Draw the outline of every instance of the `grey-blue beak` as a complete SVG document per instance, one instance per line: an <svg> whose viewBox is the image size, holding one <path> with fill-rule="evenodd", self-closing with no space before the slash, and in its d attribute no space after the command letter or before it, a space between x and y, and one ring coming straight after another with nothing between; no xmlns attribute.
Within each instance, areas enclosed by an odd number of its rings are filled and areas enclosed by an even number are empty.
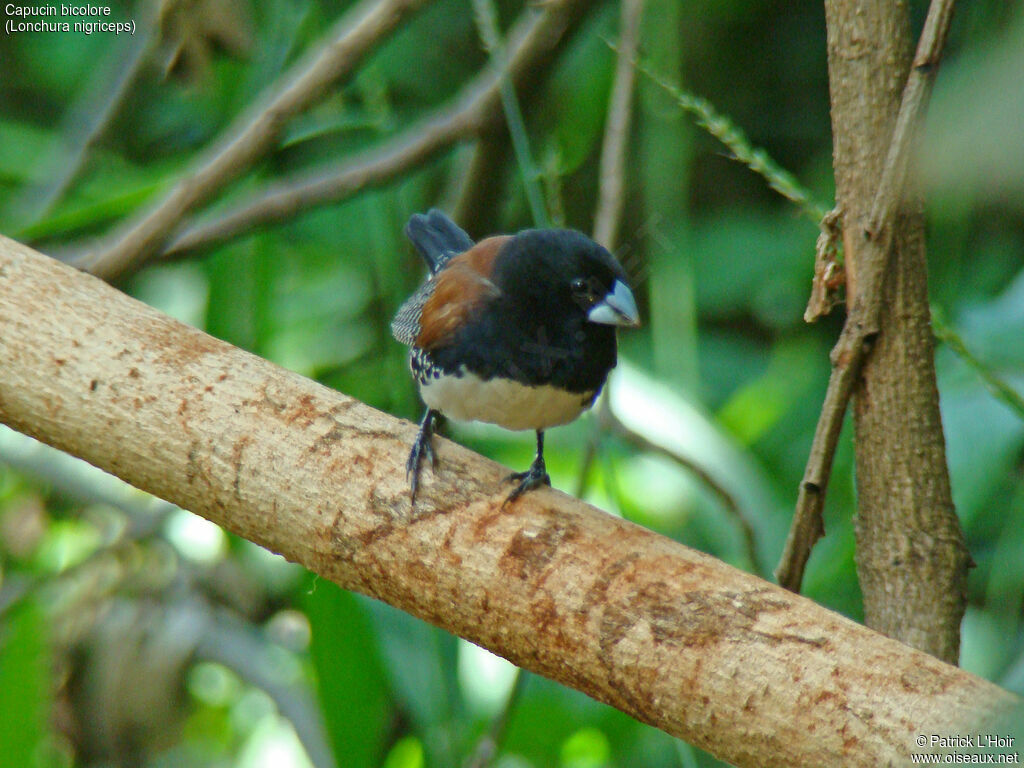
<svg viewBox="0 0 1024 768"><path fill-rule="evenodd" d="M639 313L632 292L624 282L616 280L611 291L599 302L590 309L587 315L588 321L601 324L634 327L640 325Z"/></svg>

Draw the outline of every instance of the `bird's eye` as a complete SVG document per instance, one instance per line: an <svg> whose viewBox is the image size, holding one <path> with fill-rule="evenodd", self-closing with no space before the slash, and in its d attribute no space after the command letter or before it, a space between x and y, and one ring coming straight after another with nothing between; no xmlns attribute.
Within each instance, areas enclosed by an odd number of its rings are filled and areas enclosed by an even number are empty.
<svg viewBox="0 0 1024 768"><path fill-rule="evenodd" d="M570 284L573 301L585 311L588 311L597 302L597 296L593 286L589 281L583 278L575 278Z"/></svg>

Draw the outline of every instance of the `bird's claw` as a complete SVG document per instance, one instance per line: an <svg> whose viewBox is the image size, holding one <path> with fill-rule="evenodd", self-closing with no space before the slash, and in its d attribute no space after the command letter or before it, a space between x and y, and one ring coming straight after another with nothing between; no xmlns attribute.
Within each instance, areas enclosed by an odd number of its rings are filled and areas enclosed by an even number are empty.
<svg viewBox="0 0 1024 768"><path fill-rule="evenodd" d="M518 481L518 486L509 494L502 506L512 502L527 492L543 485L551 485L550 478L547 472L543 459L539 457L526 472L512 473L506 478L506 482Z"/></svg>
<svg viewBox="0 0 1024 768"><path fill-rule="evenodd" d="M407 480L410 484L410 500L414 503L419 483L419 473L421 464L424 457L429 460L432 471L436 470L436 456L432 447L433 425L433 412L428 412L421 424L419 432L411 450L406 466L407 474Z"/></svg>

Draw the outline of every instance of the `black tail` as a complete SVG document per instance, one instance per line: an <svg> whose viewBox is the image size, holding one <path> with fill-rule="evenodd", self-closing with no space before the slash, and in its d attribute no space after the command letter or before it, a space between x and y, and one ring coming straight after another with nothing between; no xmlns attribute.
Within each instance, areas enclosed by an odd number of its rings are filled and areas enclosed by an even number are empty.
<svg viewBox="0 0 1024 768"><path fill-rule="evenodd" d="M473 240L464 231L442 212L437 209L432 209L426 214L413 214L405 228L406 234L425 260L432 274L437 272L451 257L467 250L473 246Z"/></svg>

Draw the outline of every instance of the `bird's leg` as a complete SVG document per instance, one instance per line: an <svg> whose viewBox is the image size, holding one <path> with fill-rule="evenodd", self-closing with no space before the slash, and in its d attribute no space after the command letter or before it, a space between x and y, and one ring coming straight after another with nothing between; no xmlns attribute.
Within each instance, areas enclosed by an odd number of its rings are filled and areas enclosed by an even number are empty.
<svg viewBox="0 0 1024 768"><path fill-rule="evenodd" d="M525 472L511 474L507 479L511 481L519 481L519 485L514 489L506 499L505 504L510 503L526 492L542 485L550 485L550 478L546 471L543 453L544 434L542 430L537 430L537 454L529 469Z"/></svg>
<svg viewBox="0 0 1024 768"><path fill-rule="evenodd" d="M432 446L434 419L439 413L432 409L428 408L420 424L420 429L407 461L407 479L410 483L411 489L411 501L414 502L417 489L420 465L424 456L429 459L432 471L436 466L436 458Z"/></svg>

